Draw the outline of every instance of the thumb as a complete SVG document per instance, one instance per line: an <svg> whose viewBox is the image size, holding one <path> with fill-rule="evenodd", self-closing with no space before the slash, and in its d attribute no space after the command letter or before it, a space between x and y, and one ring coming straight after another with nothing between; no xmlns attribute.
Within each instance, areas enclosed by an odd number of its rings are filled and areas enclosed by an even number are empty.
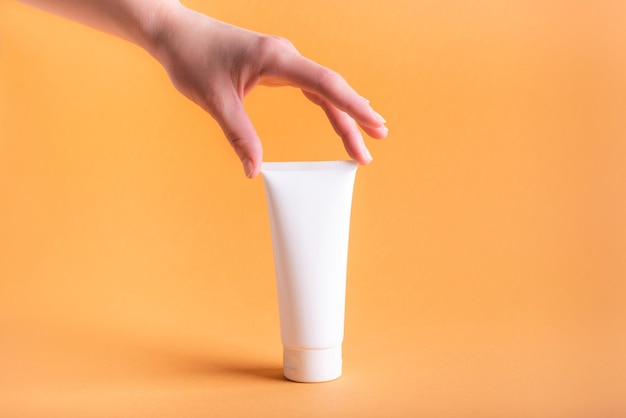
<svg viewBox="0 0 626 418"><path fill-rule="evenodd" d="M219 124L228 140L234 149L242 163L245 175L249 178L253 178L257 176L260 170L260 166L262 161L262 146L259 138L243 106L242 102L237 96L229 100L225 100L219 110L215 111L213 116Z"/></svg>

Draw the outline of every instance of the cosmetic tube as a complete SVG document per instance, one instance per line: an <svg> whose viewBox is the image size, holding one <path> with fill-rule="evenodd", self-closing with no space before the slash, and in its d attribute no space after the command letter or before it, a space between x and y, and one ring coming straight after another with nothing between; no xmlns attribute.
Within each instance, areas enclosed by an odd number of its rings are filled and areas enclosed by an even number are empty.
<svg viewBox="0 0 626 418"><path fill-rule="evenodd" d="M336 379L342 375L342 344L343 340L349 227L352 197L357 165L351 161L323 161L319 162L281 162L263 163L261 169L264 182L269 213L278 298L281 338L283 345L283 364L284 374L287 379L300 382L322 382Z"/></svg>

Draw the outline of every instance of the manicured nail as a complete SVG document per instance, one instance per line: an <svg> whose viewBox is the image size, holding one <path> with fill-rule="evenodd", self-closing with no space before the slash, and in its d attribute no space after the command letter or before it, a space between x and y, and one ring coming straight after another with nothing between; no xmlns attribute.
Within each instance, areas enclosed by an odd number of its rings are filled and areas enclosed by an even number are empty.
<svg viewBox="0 0 626 418"><path fill-rule="evenodd" d="M383 137L386 137L388 135L389 129L385 126L384 125L381 127L377 129L383 134Z"/></svg>
<svg viewBox="0 0 626 418"><path fill-rule="evenodd" d="M251 178L253 174L254 170L254 166L251 160L247 158L244 158L243 162L243 166L245 174L248 178Z"/></svg>
<svg viewBox="0 0 626 418"><path fill-rule="evenodd" d="M374 114L376 118L379 123L384 124L387 122L380 114L375 111L373 111Z"/></svg>
<svg viewBox="0 0 626 418"><path fill-rule="evenodd" d="M370 163L373 159L371 155L371 154L367 148L367 147L364 146L362 150L364 155L365 155L367 162L368 163Z"/></svg>

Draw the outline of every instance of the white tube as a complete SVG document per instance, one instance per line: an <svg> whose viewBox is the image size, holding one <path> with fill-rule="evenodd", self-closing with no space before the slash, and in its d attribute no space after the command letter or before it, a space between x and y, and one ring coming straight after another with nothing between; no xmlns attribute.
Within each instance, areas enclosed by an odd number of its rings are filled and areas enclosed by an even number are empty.
<svg viewBox="0 0 626 418"><path fill-rule="evenodd" d="M342 372L342 347L344 328L345 295L350 215L353 188L357 165L350 161L326 161L322 162L297 162L263 163L261 170L263 176L269 212L277 287L283 356L284 376L290 380L302 382L321 382L338 378Z"/></svg>

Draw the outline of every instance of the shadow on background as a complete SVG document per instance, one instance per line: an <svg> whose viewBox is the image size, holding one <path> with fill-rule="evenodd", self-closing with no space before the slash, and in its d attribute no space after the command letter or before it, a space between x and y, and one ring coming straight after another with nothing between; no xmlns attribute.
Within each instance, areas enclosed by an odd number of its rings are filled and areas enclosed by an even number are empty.
<svg viewBox="0 0 626 418"><path fill-rule="evenodd" d="M253 356L255 355L239 347L227 347L217 344L205 349L197 346L181 347L169 347L135 342L129 351L141 360L141 367L136 371L140 372L143 370L146 376L175 377L182 377L196 379L222 379L226 380L233 379L238 381L247 378L253 381L279 381L288 382L283 373L282 364L278 361L274 364Z"/></svg>

